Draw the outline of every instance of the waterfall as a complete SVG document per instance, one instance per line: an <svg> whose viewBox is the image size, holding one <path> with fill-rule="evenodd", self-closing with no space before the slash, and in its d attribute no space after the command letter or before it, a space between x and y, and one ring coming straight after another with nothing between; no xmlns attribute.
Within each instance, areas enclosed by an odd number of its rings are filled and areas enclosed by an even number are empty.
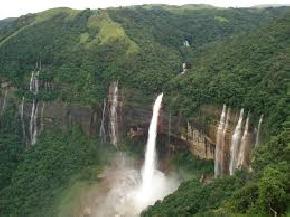
<svg viewBox="0 0 290 217"><path fill-rule="evenodd" d="M37 129L37 124L38 106L37 95L39 91L39 71L35 72L32 72L30 84L30 90L33 94L33 98L31 114L30 125L30 133L31 145L33 145L36 143Z"/></svg>
<svg viewBox="0 0 290 217"><path fill-rule="evenodd" d="M183 63L182 66L182 70L181 74L184 74L186 71L186 63Z"/></svg>
<svg viewBox="0 0 290 217"><path fill-rule="evenodd" d="M243 117L244 113L244 109L241 109L240 112L239 118L233 136L232 134L232 138L230 150L230 160L229 171L230 175L233 175L236 169L237 160L238 156L239 148L241 140L241 130Z"/></svg>
<svg viewBox="0 0 290 217"><path fill-rule="evenodd" d="M33 117L32 116L33 123L33 127L31 129L31 145L34 145L36 143L37 131L37 121L38 109L39 105L38 102L35 102L34 110L34 114L32 115Z"/></svg>
<svg viewBox="0 0 290 217"><path fill-rule="evenodd" d="M118 127L117 107L118 107L118 82L113 82L113 97L112 102L110 108L110 142L116 147L117 147L117 143Z"/></svg>
<svg viewBox="0 0 290 217"><path fill-rule="evenodd" d="M189 47L190 45L189 41L185 40L183 44L185 47Z"/></svg>
<svg viewBox="0 0 290 217"><path fill-rule="evenodd" d="M32 71L30 82L30 88L29 88L31 92L33 90L34 84L34 78L35 74L34 76L34 71Z"/></svg>
<svg viewBox="0 0 290 217"><path fill-rule="evenodd" d="M244 132L243 137L242 135L241 142L238 156L237 167L237 168L241 168L243 166L247 167L249 163L249 154L250 146L249 141L250 143L249 136L249 132L248 134L249 128L249 113L246 120L246 122Z"/></svg>
<svg viewBox="0 0 290 217"><path fill-rule="evenodd" d="M20 107L20 115L22 127L23 140L25 141L26 139L25 127L24 116L24 107L25 99L23 95L22 100Z"/></svg>
<svg viewBox="0 0 290 217"><path fill-rule="evenodd" d="M261 115L259 120L258 125L256 137L255 146L256 148L260 143L260 137L261 125L263 121L263 115Z"/></svg>
<svg viewBox="0 0 290 217"><path fill-rule="evenodd" d="M33 124L35 109L35 100L33 95L33 100L31 113L30 124L30 137L31 145L33 145L33 130L34 126ZM29 88L32 93L34 90L34 70L31 75L30 86L30 88Z"/></svg>
<svg viewBox="0 0 290 217"><path fill-rule="evenodd" d="M159 112L161 108L163 93L156 98L153 108L153 113L150 125L148 131L148 136L145 151L145 159L143 167L140 172L139 167L136 168L136 163L129 158L123 153L121 153L112 165L113 171L110 169L107 173L112 175L105 177L106 185L109 185L109 190L107 195L97 207L97 212L92 214L92 216L98 216L102 217L113 216L117 217L126 216L135 217L140 216L142 211L146 209L149 205L153 205L157 201L163 200L165 196L177 190L180 183L179 177L172 173L165 176L165 174L158 170L156 165L157 165L156 143L158 120Z"/></svg>
<svg viewBox="0 0 290 217"><path fill-rule="evenodd" d="M103 144L104 143L106 142L106 138L105 125L105 121L106 105L106 99L104 99L103 106L102 118L99 131L99 136L101 139Z"/></svg>
<svg viewBox="0 0 290 217"><path fill-rule="evenodd" d="M230 115L230 108L227 109L226 117L226 121L225 126L223 130L222 141L222 145L221 156L222 154L221 161L221 174L226 174L228 173L228 169L229 153L229 144L227 140L227 133L229 129Z"/></svg>
<svg viewBox="0 0 290 217"><path fill-rule="evenodd" d="M221 175L221 171L222 163L221 165L222 158L222 154L223 138L223 132L226 122L226 105L223 105L223 107L222 111L218 128L217 133L215 157L214 169L214 173L215 177Z"/></svg>
<svg viewBox="0 0 290 217"><path fill-rule="evenodd" d="M156 147L155 149L156 141L157 129L158 117L161 106L163 96L162 92L156 99L153 108L153 114L152 118L148 132L147 144L146 145L145 160L142 173L142 188L141 193L144 198L145 199L149 197L150 197L151 188L154 183L152 183L154 173L156 170Z"/></svg>
<svg viewBox="0 0 290 217"><path fill-rule="evenodd" d="M5 90L3 102L2 106L1 115L1 117L4 113L6 106L7 97L8 89L6 88Z"/></svg>

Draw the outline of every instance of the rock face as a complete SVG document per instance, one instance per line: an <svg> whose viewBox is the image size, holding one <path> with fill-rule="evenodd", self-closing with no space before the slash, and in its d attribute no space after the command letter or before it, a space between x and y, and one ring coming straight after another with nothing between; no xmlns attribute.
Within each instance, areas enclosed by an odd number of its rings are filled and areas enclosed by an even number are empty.
<svg viewBox="0 0 290 217"><path fill-rule="evenodd" d="M215 150L215 145L210 137L209 137L200 130L196 129L198 128L193 128L190 123L188 123L188 127L187 140L190 150L192 154L201 158L212 159L214 158Z"/></svg>
<svg viewBox="0 0 290 217"><path fill-rule="evenodd" d="M96 110L89 107L78 105L72 104L68 104L64 102L60 101L50 101L44 103L46 104L41 103L40 108L42 112L37 112L36 123L38 129L43 129L54 127L59 127L65 130L69 128L74 125L79 125L86 134L91 136L95 136L97 131L96 128L98 118ZM32 104L29 102L24 102L24 121L26 132L29 127L27 121L30 117L31 110ZM37 131L41 134L41 130Z"/></svg>
<svg viewBox="0 0 290 217"><path fill-rule="evenodd" d="M116 130L114 134L117 144L122 143L122 138L127 137L134 139L142 138L146 137L152 114L152 109L151 107L154 97L149 97L142 103L138 101L143 97L136 96L137 93L133 90L123 89L121 85L116 82L112 82L108 89L108 94L104 102L97 107L93 107L76 104L69 104L59 100L44 102L40 102L39 109L36 119L36 126L40 129L38 135L44 129L57 126L63 129L67 129L74 125L78 125L88 136L99 136L101 127L104 134L104 140L113 144L112 133L112 125ZM216 135L217 133L220 110L215 107L208 108L203 108L202 112L205 117L210 117L212 121L205 126L201 125L199 120L194 119L190 120L186 120L179 114L173 114L163 108L161 109L158 122L158 137L164 140L167 147L174 151L180 148L182 149L186 148L190 150L192 154L201 158L214 159L215 155ZM10 86L7 103L14 103L20 108L23 106L23 134L29 135L29 122L31 115L32 102L28 100L19 99L14 96L15 90ZM232 112L228 128L226 131L226 145L225 149L229 149L230 139L234 129L237 119L234 111ZM7 85L2 85L2 94L0 101L3 105ZM249 138L253 138L252 130L249 128ZM230 158L226 151L224 159ZM21 108L18 115L21 116ZM227 159L224 164L228 164Z"/></svg>
<svg viewBox="0 0 290 217"><path fill-rule="evenodd" d="M115 134L117 142L121 142L124 135L135 139L146 137L152 114L151 103L141 104L132 102L130 93L118 88L117 97L115 95L116 83L112 82L108 89L107 99L104 100L105 108L102 104L99 108L75 104L69 104L65 102L57 100L53 101L39 102L39 111L36 115L37 137L46 128L60 127L65 130L75 125L79 126L87 135L92 136L100 135L100 131L102 120L103 124L105 141L110 141L112 144L112 126L115 126ZM161 108L158 124L158 136L166 141L171 149L173 151L179 148L190 148L191 152L199 157L212 159L214 151L214 143L212 139L205 134L200 132L197 127L192 126L189 131L187 123L180 115L173 115ZM15 89L9 86L9 94L6 96L7 85L1 89L2 95L0 98L1 106L5 101L16 104L19 108L19 116L23 125L23 134L29 144L29 124L31 117L31 112L33 104L31 100L21 98L21 99L14 97ZM112 118L112 109L115 116ZM111 108L116 105L115 109ZM113 101L117 99L117 103Z"/></svg>

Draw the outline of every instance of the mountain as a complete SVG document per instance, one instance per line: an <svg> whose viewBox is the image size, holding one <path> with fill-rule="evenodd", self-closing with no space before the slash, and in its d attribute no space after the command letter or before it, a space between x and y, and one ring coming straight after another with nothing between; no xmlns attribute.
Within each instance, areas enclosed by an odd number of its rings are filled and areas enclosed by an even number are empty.
<svg viewBox="0 0 290 217"><path fill-rule="evenodd" d="M59 216L84 215L80 204L72 204L82 192L80 186L87 190L99 184L102 172L116 151L110 143L112 125L117 125L119 145L118 150L128 151L132 155L140 157L150 121L152 100L157 93L164 92L164 103L158 128L160 152L168 149L182 151L176 154L177 162L172 167L184 166L190 175L177 191L143 211L142 216L236 216L269 216L274 211L284 215L289 209L289 172L290 74L290 40L290 9L285 7L241 8L219 8L206 5L187 5L179 6L157 5L138 6L79 11L68 8L54 8L43 12L0 21L0 77L1 81L0 152L0 216L9 217ZM259 116L265 115L262 127L263 143L251 151L251 167L247 169L254 172L241 171L234 175L212 179L212 166L221 104L227 104L235 114L242 108L249 112L251 135L255 135ZM236 120L234 116L230 121L231 129L229 134L233 133ZM111 112L114 104L116 116L112 124ZM192 125L197 138L189 133ZM31 141L34 134L37 138L35 144ZM204 156L208 159L197 159Z"/></svg>
<svg viewBox="0 0 290 217"><path fill-rule="evenodd" d="M204 103L212 103L215 101L220 104L224 102L228 104L247 108L252 114L265 114L269 119L269 129L275 129L279 131L287 115L287 92L289 84L289 74L288 72L290 64L289 59L289 42L287 36L290 30L288 25L289 19L289 13L282 18L276 20L272 23L264 26L250 33L244 33L237 35L226 41L217 43L209 48L202 49L194 57L192 63L193 67L186 75L177 78L173 81L179 89L179 94L183 95L188 101L191 97L193 102L200 100ZM201 99L197 99L200 90L203 96ZM188 92L188 86L194 87Z"/></svg>
<svg viewBox="0 0 290 217"><path fill-rule="evenodd" d="M196 180L189 181L181 185L177 191L165 198L163 202L158 202L144 212L141 216L170 216L174 215L187 216L198 213L192 216L236 216L230 211L248 213L244 216L268 216L270 207L279 213L284 212L287 206L286 200L281 202L281 196L289 193L289 176L285 174L289 167L289 124L285 127L289 119L289 80L290 76L289 69L290 65L289 58L289 38L290 28L289 24L290 13L277 20L250 33L238 35L224 42L220 42L206 49L202 49L193 61L193 68L185 75L176 79L175 84L180 93L187 100L197 101L196 97L201 89L203 97L199 100L209 103L215 101L226 102L231 105L237 104L249 109L252 115L256 112L265 114L268 118L268 129L274 130L278 136L270 139L263 147L259 147L254 154L253 166L257 175L251 176L241 173L238 177L229 177L215 180L207 185L203 185ZM279 192L274 192L278 184L281 188ZM195 87L190 92L187 87ZM273 199L276 193L281 195ZM184 106L180 101L179 106Z"/></svg>
<svg viewBox="0 0 290 217"><path fill-rule="evenodd" d="M88 76L92 78L98 77L102 80L113 77L128 83L134 83L138 80L147 92L150 89L162 88L166 82L172 78L179 72L181 63L188 57L180 51L184 40L188 40L193 50L204 45L227 37L238 32L250 31L263 24L271 21L274 17L282 15L288 8L274 8L260 10L252 9L234 9L189 7L193 10L185 10L181 7L151 6L153 7L142 7L114 9L94 11L76 11L66 8L60 8L52 9L46 12L21 17L0 33L0 41L1 72L3 76L12 81L18 86L29 80L30 72L34 67L36 61L41 59L43 68L48 68L55 82L64 82L69 84L72 89L80 83L81 78L77 79L78 71L82 66L86 65ZM88 94L89 90L77 90L85 95L83 99L91 98ZM109 61L108 56L114 62L114 66L105 64ZM144 69L143 65L150 62L151 66ZM112 48L118 48L118 52L111 53ZM91 80L97 88L100 84L95 83L95 79ZM67 73L59 73L60 69L65 69ZM160 75L158 79L155 79L154 73ZM74 79L67 78L75 78L79 83L74 84ZM63 95L70 95L62 89ZM14 59L18 59L16 64ZM71 98L74 96L65 96Z"/></svg>

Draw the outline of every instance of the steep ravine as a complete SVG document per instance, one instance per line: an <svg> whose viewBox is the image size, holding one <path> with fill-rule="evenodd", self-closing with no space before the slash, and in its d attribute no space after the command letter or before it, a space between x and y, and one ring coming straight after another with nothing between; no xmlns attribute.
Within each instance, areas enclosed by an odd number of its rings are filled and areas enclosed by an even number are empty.
<svg viewBox="0 0 290 217"><path fill-rule="evenodd" d="M219 116L221 111L221 107L213 105L206 105L201 108L201 118L195 118L187 119L178 114L176 115L171 113L166 106L162 108L158 124L158 135L165 140L165 144L173 151L179 148L185 148L191 151L192 154L201 158L213 159L215 150L216 138ZM99 136L103 113L104 110L104 125L106 141L110 141L111 129L112 124L110 123L114 94L114 86L108 86L105 109L102 105L96 107L86 106L78 104L70 104L66 102L58 100L40 102L40 110L37 114L38 137L41 132L40 130L58 126L63 129L68 129L77 124L89 136ZM148 97L142 96L142 92L132 89L125 88L120 85L116 98L118 101L115 106L116 117L114 117L115 124L118 131L116 135L119 145L123 144L124 138L132 138L136 139L146 137L151 117L151 104ZM2 108L5 102L5 107L12 105L20 109L22 105L22 100L15 96L15 89L8 86L3 90L0 100ZM31 101L25 100L23 106L23 115L26 137L29 133L29 127L31 116ZM237 120L237 110L232 109L232 114L230 119L229 130L228 134L232 134ZM252 140L254 136L255 126L251 125L250 133ZM7 89L8 93L5 100L5 93ZM2 83L2 87L8 84ZM203 121L207 118L207 122ZM29 138L25 139L29 142ZM19 109L19 115L21 114Z"/></svg>

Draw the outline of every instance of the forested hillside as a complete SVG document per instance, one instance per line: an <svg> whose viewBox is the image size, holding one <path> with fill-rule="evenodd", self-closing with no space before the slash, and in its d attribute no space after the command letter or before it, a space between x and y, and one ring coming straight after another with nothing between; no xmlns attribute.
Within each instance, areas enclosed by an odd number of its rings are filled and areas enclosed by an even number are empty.
<svg viewBox="0 0 290 217"><path fill-rule="evenodd" d="M96 100L104 88L104 81L117 78L128 85L141 87L145 91L153 92L157 89L161 89L180 72L182 62L191 58L192 52L195 53L197 48L201 47L211 42L217 41L239 32L250 31L259 26L271 22L275 17L283 15L288 8L252 9L221 9L193 6L191 10L176 9L169 7L155 6L153 7L142 7L93 11L76 11L66 8L53 9L39 14L23 16L3 28L0 33L2 39L0 43L1 75L12 81L18 86L22 86L29 80L30 72L35 67L35 62L41 60L43 69L47 72L45 76L57 83L59 87L61 96L69 100L73 100L72 90L80 95L75 100L83 101ZM188 40L192 46L189 51L182 47L184 40ZM66 85L70 87L70 91L66 90ZM91 82L87 86L82 83Z"/></svg>
<svg viewBox="0 0 290 217"><path fill-rule="evenodd" d="M8 95L8 102L2 107L0 118L0 217L21 217L56 216L64 210L58 205L64 203L64 194L76 183L91 185L99 179L98 175L107 163L108 156L116 151L110 145L101 143L99 136L89 137L79 127L72 124L67 131L52 122L52 129L45 129L34 146L28 147L23 136L18 104L25 98L29 104L35 99L30 87L31 71L41 67L40 80L47 82L53 87L49 90L40 90L36 98L43 102L61 102L66 105L75 104L97 109L96 113L101 114L103 104L110 82L117 81L126 90L138 91L138 97L142 99L163 91L165 96L164 109L173 114L178 114L186 120L198 116L202 106L211 105L216 107L226 104L235 109L245 108L251 115L251 121L256 123L260 115L264 115L264 143L255 149L251 156L251 172L242 171L233 176L220 177L207 183L201 183L196 176L181 185L178 190L144 211L141 216L237 216L272 216L273 210L281 216L289 212L290 196L290 137L290 11L289 7L249 8L219 8L203 5L187 5L179 7L162 5L147 5L140 6L78 11L67 8L56 8L43 12L0 21L0 80L13 90L13 96ZM191 66L181 75L182 63L186 63ZM193 173L200 173L200 163L188 168L197 168ZM1 98L6 98L4 86ZM206 167L206 173L212 171Z"/></svg>
<svg viewBox="0 0 290 217"><path fill-rule="evenodd" d="M243 107L255 114L265 114L269 119L269 128L274 131L279 132L289 112L288 108L287 93L289 86L290 71L289 52L289 38L290 28L289 24L290 18L290 13L250 33L243 33L235 36L230 39L220 43L216 43L209 48L200 49L195 55L192 61L193 68L185 75L176 78L172 80L172 92L179 88L180 100L179 105L184 108L189 103L194 106L192 101L211 104L216 103L220 104L224 103L238 107ZM194 110L193 106L190 110Z"/></svg>
<svg viewBox="0 0 290 217"><path fill-rule="evenodd" d="M290 152L289 145L289 79L290 75L289 48L289 38L290 28L289 23L290 13L268 25L248 34L241 34L221 43L218 43L207 49L201 49L199 54L195 55L192 70L186 75L176 78L172 83L172 91L179 89L179 93L183 96L178 103L182 108L194 101L205 103L223 103L248 108L253 114L267 114L269 131L273 135L266 144L256 149L253 158L253 165L255 174L239 174L235 177L217 179L213 183L204 186L195 180L182 184L178 191L169 196L162 202L157 203L147 211L142 216L190 216L194 213L202 213L193 216L236 216L230 212L249 213L244 216L263 216L272 215L274 210L279 213L284 213L289 207L289 175Z"/></svg>

